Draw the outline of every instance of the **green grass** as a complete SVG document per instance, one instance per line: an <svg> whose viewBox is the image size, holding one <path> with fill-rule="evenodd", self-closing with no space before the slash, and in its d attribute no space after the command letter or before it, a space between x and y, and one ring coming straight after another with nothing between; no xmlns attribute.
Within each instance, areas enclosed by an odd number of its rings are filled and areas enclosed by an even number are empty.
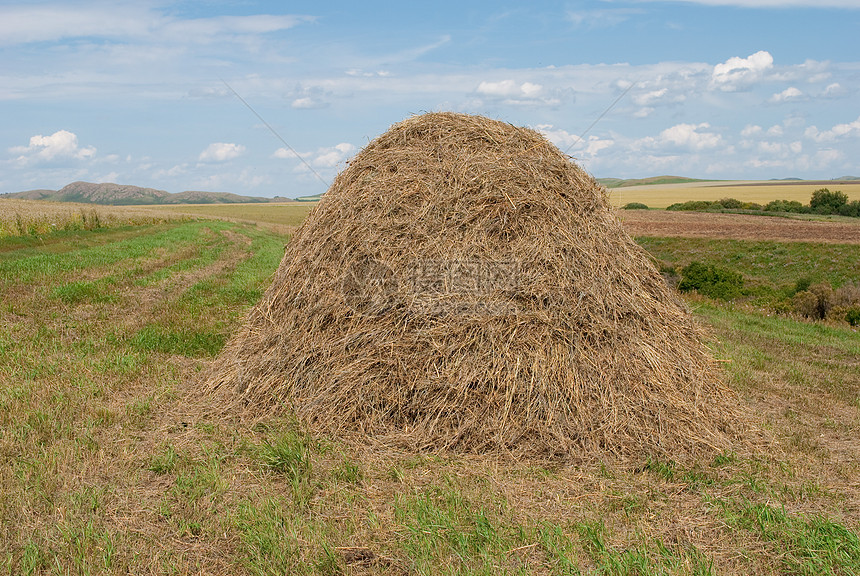
<svg viewBox="0 0 860 576"><path fill-rule="evenodd" d="M771 241L753 241L686 238L662 238L642 237L635 240L659 261L680 268L695 260L720 266L741 273L752 282L769 286L776 290L783 290L793 287L800 278L809 278L812 283L826 281L836 287L848 281L860 278L860 245L821 244L801 242L782 243Z"/></svg>
<svg viewBox="0 0 860 576"><path fill-rule="evenodd" d="M191 215L210 218L219 218L243 220L288 226L300 226L316 203L310 203L262 204L220 204L185 206L153 206L152 210L173 215Z"/></svg>
<svg viewBox="0 0 860 576"><path fill-rule="evenodd" d="M51 234L34 243L17 238L0 239L1 300L0 317L0 574L125 574L129 573L346 574L352 573L473 574L858 574L858 520L850 514L851 486L860 472L852 442L860 405L857 333L847 325L806 322L691 295L687 302L710 331L708 342L725 367L727 381L759 416L782 450L770 455L727 454L690 466L651 458L627 468L608 462L585 466L391 450L370 451L319 435L295 422L261 413L252 423L212 409L199 394L200 375L266 288L281 258L286 238L254 227L230 222L198 221ZM679 266L693 259L736 268L752 283L782 291L803 274L830 280L856 278L856 247L686 240L642 239L661 261Z"/></svg>

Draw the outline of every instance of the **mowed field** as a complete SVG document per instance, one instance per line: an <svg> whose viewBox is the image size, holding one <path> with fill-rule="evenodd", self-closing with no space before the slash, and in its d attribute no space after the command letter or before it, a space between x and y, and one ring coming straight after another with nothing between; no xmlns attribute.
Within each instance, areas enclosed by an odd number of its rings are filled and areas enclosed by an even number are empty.
<svg viewBox="0 0 860 576"><path fill-rule="evenodd" d="M710 236L689 237L718 214L704 214L696 221L627 224L630 231L661 267L680 267L694 260L726 266L743 274L752 296L735 304L685 295L739 400L774 439L773 447L756 454L726 453L688 467L649 457L631 467L608 461L577 467L554 461L519 461L489 456L374 451L317 434L291 419L225 413L200 393L200 376L266 288L290 237L277 231L295 229L311 205L170 207L175 218L69 227L0 237L0 574L859 574L860 558L860 334L845 322L815 322L773 313L767 302L804 279L836 285L860 281L860 246L845 222L806 222L765 217L718 223ZM786 228L756 238L774 220Z"/></svg>
<svg viewBox="0 0 860 576"><path fill-rule="evenodd" d="M839 182L831 181L809 182L785 181L715 181L678 184L664 184L626 187L609 189L609 197L612 205L619 207L632 202L644 203L651 208L664 208L675 203L681 203L692 200L704 200L713 201L725 198L732 198L745 202L765 204L773 200L792 200L808 204L813 191L823 188L841 191L848 195L849 200L860 200L860 182Z"/></svg>

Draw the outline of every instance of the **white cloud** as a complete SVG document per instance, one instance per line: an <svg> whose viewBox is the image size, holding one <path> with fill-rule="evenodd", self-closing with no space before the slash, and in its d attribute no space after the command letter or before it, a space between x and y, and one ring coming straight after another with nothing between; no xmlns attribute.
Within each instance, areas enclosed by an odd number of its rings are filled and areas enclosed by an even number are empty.
<svg viewBox="0 0 860 576"><path fill-rule="evenodd" d="M311 109L323 107L325 106L325 104L317 101L310 97L302 97L294 100L291 104L291 108L302 109Z"/></svg>
<svg viewBox="0 0 860 576"><path fill-rule="evenodd" d="M347 143L341 143L329 148L321 148L314 157L311 162L313 166L332 168L344 161L356 150L354 145Z"/></svg>
<svg viewBox="0 0 860 576"><path fill-rule="evenodd" d="M580 139L579 136L569 132L563 129L557 128L550 124L536 125L535 129L543 135L563 152L572 152L583 158L592 158L598 155L600 151L611 147L615 144L615 140L594 136L590 136L585 139Z"/></svg>
<svg viewBox="0 0 860 576"><path fill-rule="evenodd" d="M823 97L834 98L841 97L847 95L847 91L841 84L837 83L830 83L825 89L823 93Z"/></svg>
<svg viewBox="0 0 860 576"><path fill-rule="evenodd" d="M724 91L737 91L745 88L761 79L767 71L773 68L773 58L768 51L759 51L746 58L736 57L729 58L726 62L715 65L712 73L711 82L712 86Z"/></svg>
<svg viewBox="0 0 860 576"><path fill-rule="evenodd" d="M665 145L666 144L682 147L686 147L695 150L702 150L717 147L722 141L721 135L711 132L701 132L698 130L710 128L710 123L701 123L697 125L682 123L663 130L656 141L656 143Z"/></svg>
<svg viewBox="0 0 860 576"><path fill-rule="evenodd" d="M642 94L636 95L633 99L636 104L640 106L648 106L661 99L665 96L668 91L667 87L661 89L652 91Z"/></svg>
<svg viewBox="0 0 860 576"><path fill-rule="evenodd" d="M762 132L762 127L758 125L747 125L741 132L741 136L748 137L756 135Z"/></svg>
<svg viewBox="0 0 860 576"><path fill-rule="evenodd" d="M316 109L330 106L328 100L331 94L320 86L313 85L311 86L305 86L300 84L287 94L287 97L291 99L291 107L295 109Z"/></svg>
<svg viewBox="0 0 860 576"><path fill-rule="evenodd" d="M65 3L56 2L52 4L0 7L0 44L10 44L61 40L71 38L93 37L98 38L135 39L156 38L185 44L190 43L223 41L226 36L257 35L285 30L314 19L305 16L277 15L220 16L216 17L183 20L148 9L144 3L119 3L107 9L103 6L70 6Z"/></svg>
<svg viewBox="0 0 860 576"><path fill-rule="evenodd" d="M767 130L767 135L770 136L783 136L784 132L783 126L779 125L774 125Z"/></svg>
<svg viewBox="0 0 860 576"><path fill-rule="evenodd" d="M211 144L203 151L199 154L199 161L204 162L222 162L234 159L242 155L246 150L245 146L239 144L231 143L216 142Z"/></svg>
<svg viewBox="0 0 860 576"><path fill-rule="evenodd" d="M789 87L781 92L773 95L769 100L772 103L779 103L788 101L797 100L803 97L805 95L800 90L795 87Z"/></svg>
<svg viewBox="0 0 860 576"><path fill-rule="evenodd" d="M330 147L322 147L313 152L296 152L284 147L278 148L271 157L281 159L293 159L305 161L296 169L302 171L308 170L304 162L316 167L321 168L335 168L339 164L345 161L356 151L356 147L349 143L344 142Z"/></svg>
<svg viewBox="0 0 860 576"><path fill-rule="evenodd" d="M815 126L811 126L807 128L804 135L818 142L824 142L833 141L840 138L847 137L860 136L860 116L858 119L850 123L838 124L827 130L821 131Z"/></svg>
<svg viewBox="0 0 860 576"><path fill-rule="evenodd" d="M529 82L518 83L513 80L509 79L498 82L492 82L482 81L476 89L478 93L488 96L501 97L518 97L533 98L538 96L541 92L543 88L541 85Z"/></svg>
<svg viewBox="0 0 860 576"><path fill-rule="evenodd" d="M81 148L78 143L78 138L76 134L65 130L60 130L48 136L36 135L31 137L28 146L18 146L8 149L13 154L17 154L17 162L25 164L36 162L47 162L64 159L74 159L81 160L93 157L96 152L96 148L91 146Z"/></svg>
<svg viewBox="0 0 860 576"><path fill-rule="evenodd" d="M280 147L272 154L272 158L283 159L296 159L300 156L294 151L284 147Z"/></svg>

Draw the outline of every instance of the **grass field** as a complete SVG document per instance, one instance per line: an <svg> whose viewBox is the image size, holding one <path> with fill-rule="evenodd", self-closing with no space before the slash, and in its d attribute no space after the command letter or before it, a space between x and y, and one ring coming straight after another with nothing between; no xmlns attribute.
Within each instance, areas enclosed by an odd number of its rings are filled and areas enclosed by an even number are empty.
<svg viewBox="0 0 860 576"><path fill-rule="evenodd" d="M269 225L270 229L282 233L288 233L303 222L309 212L316 204L312 202L308 203L295 203L251 204L217 204L174 206L151 206L152 210L176 216L210 217L245 222L261 223Z"/></svg>
<svg viewBox="0 0 860 576"><path fill-rule="evenodd" d="M709 341L725 368L726 380L776 440L773 451L752 455L725 454L690 467L648 458L632 469L605 462L583 467L536 461L515 462L486 457L370 451L315 434L288 418L247 421L213 410L198 393L197 378L262 293L279 262L286 237L252 225L221 221L177 221L0 239L0 574L860 574L860 337L848 324L818 324L764 314L753 304L726 304L691 295L687 302L710 332ZM838 282L859 277L860 246L720 240L645 238L638 240L662 262L680 265L694 259L732 266L757 285L779 291L803 275ZM292 223L308 206L287 207L276 224Z"/></svg>
<svg viewBox="0 0 860 576"><path fill-rule="evenodd" d="M681 203L692 200L719 200L723 198L733 198L746 202L753 202L764 204L777 199L793 200L808 204L813 191L826 187L832 191L839 190L847 194L850 200L860 200L860 182L847 184L812 183L724 182L699 182L701 183L663 184L608 189L611 203L615 206L621 206L633 202L643 203L652 208L664 208L675 203Z"/></svg>

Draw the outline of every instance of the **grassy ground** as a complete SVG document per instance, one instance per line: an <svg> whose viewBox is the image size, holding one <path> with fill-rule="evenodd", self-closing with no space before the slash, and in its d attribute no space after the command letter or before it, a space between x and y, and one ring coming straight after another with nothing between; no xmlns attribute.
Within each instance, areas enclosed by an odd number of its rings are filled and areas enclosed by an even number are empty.
<svg viewBox="0 0 860 576"><path fill-rule="evenodd" d="M794 200L808 205L813 191L826 187L832 191L839 190L847 194L850 200L860 199L860 183L842 184L835 185L799 183L783 184L760 184L752 185L740 183L703 182L691 184L662 184L609 189L610 202L615 206L621 206L633 202L641 202L652 208L664 208L675 203L693 200L719 200L723 198L733 198L746 202L753 202L764 204L777 199Z"/></svg>
<svg viewBox="0 0 860 576"><path fill-rule="evenodd" d="M234 204L230 205L220 204L173 206L151 206L152 210L161 212L175 216L211 217L230 220L268 224L273 231L281 233L289 233L302 223L316 203L298 203L294 202L281 204Z"/></svg>
<svg viewBox="0 0 860 576"><path fill-rule="evenodd" d="M726 379L778 441L772 452L749 456L726 454L689 468L647 458L631 469L604 462L581 468L550 462L514 462L474 456L373 452L313 434L288 418L241 421L212 410L196 391L196 376L238 326L246 309L259 298L282 255L285 236L232 222L194 221L58 233L0 240L0 574L750 574L860 574L860 444L860 351L857 333L846 325L811 324L691 296L689 303L711 331L710 342L726 368ZM856 278L860 248L714 241L642 239L662 261L681 263L690 258L731 263L763 284L783 285L799 274Z"/></svg>

